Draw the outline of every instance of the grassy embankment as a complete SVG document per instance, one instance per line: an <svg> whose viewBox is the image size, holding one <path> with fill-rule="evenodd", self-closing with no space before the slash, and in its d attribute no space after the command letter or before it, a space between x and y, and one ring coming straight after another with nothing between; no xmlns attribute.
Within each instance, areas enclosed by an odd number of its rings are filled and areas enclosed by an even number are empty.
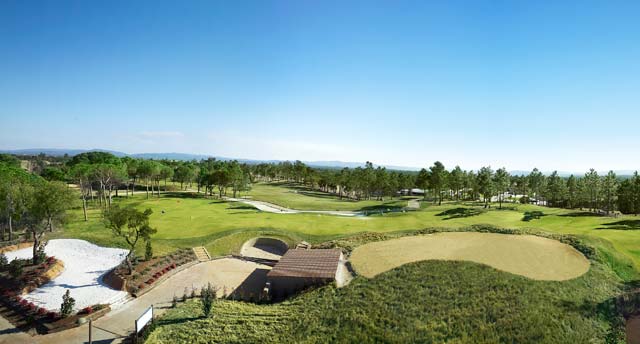
<svg viewBox="0 0 640 344"><path fill-rule="evenodd" d="M606 265L596 262L588 273L577 279L561 282L535 281L470 262L427 261L408 264L377 276L370 280L359 277L345 288L337 289L331 286L312 291L280 304L262 305L229 301L218 301L214 306L213 317L204 318L198 301L190 301L167 313L157 324L147 343L336 343L413 342L486 343L507 342L530 343L599 343L611 338L622 339L621 328L609 312L611 298L619 292L617 279Z"/></svg>

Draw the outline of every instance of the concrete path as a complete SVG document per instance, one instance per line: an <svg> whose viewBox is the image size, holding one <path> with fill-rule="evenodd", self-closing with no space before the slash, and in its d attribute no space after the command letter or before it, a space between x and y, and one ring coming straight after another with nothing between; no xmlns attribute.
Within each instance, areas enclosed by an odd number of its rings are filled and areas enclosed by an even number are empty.
<svg viewBox="0 0 640 344"><path fill-rule="evenodd" d="M251 205L262 211L274 213L287 214L307 213L316 214L322 214L340 216L354 217L359 216L365 216L365 212L355 211L336 211L314 210L300 210L287 208L276 205L268 202L238 198L224 198L225 200L235 202L239 202Z"/></svg>
<svg viewBox="0 0 640 344"><path fill-rule="evenodd" d="M420 205L419 200L415 199L411 199L413 200L409 200L408 203L407 208L410 209L420 209Z"/></svg>
<svg viewBox="0 0 640 344"><path fill-rule="evenodd" d="M237 288L249 292L258 293L263 289L266 273L271 267L232 258L225 258L199 263L186 270L180 271L144 295L127 303L94 322L93 341L100 344L113 343L119 343L122 337L134 331L134 320L153 304L155 308L155 315L161 314L169 308L174 295L181 297L186 286L190 294L192 287L200 288L210 282L219 289L220 295L225 287L229 293ZM84 343L88 341L88 325L84 325L74 329L42 336L31 336L22 332L17 332L9 322L0 317L0 344L37 344Z"/></svg>
<svg viewBox="0 0 640 344"><path fill-rule="evenodd" d="M626 332L627 336L627 343L630 344L640 344L640 316L636 316L629 319L628 319L626 324L627 330Z"/></svg>

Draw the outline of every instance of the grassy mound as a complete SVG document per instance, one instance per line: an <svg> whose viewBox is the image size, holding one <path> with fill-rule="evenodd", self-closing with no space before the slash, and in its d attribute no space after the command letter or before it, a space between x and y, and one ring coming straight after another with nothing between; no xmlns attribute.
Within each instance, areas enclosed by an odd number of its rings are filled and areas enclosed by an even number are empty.
<svg viewBox="0 0 640 344"><path fill-rule="evenodd" d="M221 300L215 304L212 318L204 318L198 302L188 302L169 312L158 323L146 343L326 343L420 342L479 343L513 342L524 343L570 343L604 342L608 339L619 339L622 334L620 326L611 326L613 318L607 312L608 300L619 292L619 281L607 266L596 262L587 274L574 280L562 282L534 281L471 262L425 261L405 265L371 279L357 278L347 287L340 289L332 287L321 288L280 304L270 305L258 305Z"/></svg>
<svg viewBox="0 0 640 344"><path fill-rule="evenodd" d="M512 235L491 233L454 232L450 233L438 233L426 236L408 236L391 240L374 242L357 247L353 252L350 260L358 273L369 278L407 263L424 260L455 260L470 261L489 265L497 269L539 280L553 280L560 281L575 278L587 272L589 268L589 262L582 254L572 247L554 240L532 235Z"/></svg>

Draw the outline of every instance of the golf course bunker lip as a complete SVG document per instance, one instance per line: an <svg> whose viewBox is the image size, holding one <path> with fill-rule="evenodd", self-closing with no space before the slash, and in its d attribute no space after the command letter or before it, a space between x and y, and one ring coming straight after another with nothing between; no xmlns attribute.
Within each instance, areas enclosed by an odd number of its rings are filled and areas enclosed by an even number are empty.
<svg viewBox="0 0 640 344"><path fill-rule="evenodd" d="M532 235L514 235L490 233L464 232L449 232L429 235L411 236L366 244L358 247L353 251L350 260L357 273L370 278L407 263L428 260L445 260L468 261L489 265L493 268L537 280L562 281L579 277L589 270L590 264L587 258L573 247L554 240Z"/></svg>
<svg viewBox="0 0 640 344"><path fill-rule="evenodd" d="M279 239L267 237L256 237L247 241L243 244L240 252L242 256L248 257L268 259L279 260L282 255L289 249L287 243Z"/></svg>

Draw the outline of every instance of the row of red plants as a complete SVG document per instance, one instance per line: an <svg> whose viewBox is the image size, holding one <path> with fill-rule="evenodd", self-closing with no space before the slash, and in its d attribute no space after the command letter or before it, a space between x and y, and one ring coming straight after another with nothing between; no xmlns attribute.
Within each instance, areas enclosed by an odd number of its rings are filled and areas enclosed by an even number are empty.
<svg viewBox="0 0 640 344"><path fill-rule="evenodd" d="M30 315L36 317L47 318L51 321L59 320L61 317L60 313L48 310L42 307L36 305L28 300L23 298L14 291L5 289L2 293L2 298L5 304L9 306L15 311L24 315Z"/></svg>
<svg viewBox="0 0 640 344"><path fill-rule="evenodd" d="M146 282L146 285L151 285L157 281L160 277L177 267L176 263L171 263L173 264L168 265L162 269L159 270L150 278L144 283L142 283L138 285L138 289L141 290L145 288L145 284Z"/></svg>
<svg viewBox="0 0 640 344"><path fill-rule="evenodd" d="M54 256L48 256L45 261L41 263L36 266L31 270L24 273L19 279L22 283L26 284L34 280L49 270L49 268L55 264L57 260Z"/></svg>

